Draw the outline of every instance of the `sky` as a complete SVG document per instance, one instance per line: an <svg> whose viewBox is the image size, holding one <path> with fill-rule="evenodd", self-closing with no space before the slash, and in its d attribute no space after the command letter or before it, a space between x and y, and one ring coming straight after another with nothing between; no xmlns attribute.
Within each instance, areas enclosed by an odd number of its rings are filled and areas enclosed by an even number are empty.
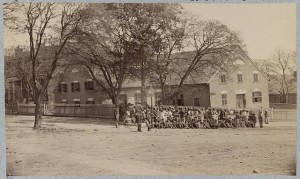
<svg viewBox="0 0 300 179"><path fill-rule="evenodd" d="M296 50L296 3L262 4L204 4L198 5L194 4L183 4L183 7L188 11L196 15L205 20L218 20L233 30L238 31L245 44L246 44L249 56L253 59L268 59L276 50L281 49L287 51L291 51Z"/></svg>
<svg viewBox="0 0 300 179"><path fill-rule="evenodd" d="M218 20L233 30L238 31L245 44L246 44L249 56L253 59L267 59L277 50L281 49L287 51L291 51L296 50L296 3L248 4L205 4L187 3L182 5L187 11L204 20ZM16 46L16 44L23 45L27 45L28 41L26 42L27 36L16 34L6 29L5 28L4 37L4 44L5 48L12 46Z"/></svg>

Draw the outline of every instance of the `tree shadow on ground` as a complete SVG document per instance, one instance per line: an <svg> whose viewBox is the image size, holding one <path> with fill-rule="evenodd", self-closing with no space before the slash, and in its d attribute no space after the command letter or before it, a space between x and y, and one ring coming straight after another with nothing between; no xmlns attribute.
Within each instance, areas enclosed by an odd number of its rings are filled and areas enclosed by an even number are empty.
<svg viewBox="0 0 300 179"><path fill-rule="evenodd" d="M54 123L60 123L77 124L88 124L99 125L103 125L114 126L115 125L115 121L113 119L95 118L77 117L60 117L48 116L44 116L43 119L44 122L56 124Z"/></svg>

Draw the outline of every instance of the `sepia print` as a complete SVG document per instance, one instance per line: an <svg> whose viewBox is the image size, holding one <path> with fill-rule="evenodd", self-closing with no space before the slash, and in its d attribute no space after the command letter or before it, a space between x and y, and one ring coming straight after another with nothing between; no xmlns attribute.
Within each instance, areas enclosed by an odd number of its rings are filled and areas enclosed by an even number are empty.
<svg viewBox="0 0 300 179"><path fill-rule="evenodd" d="M4 28L5 110L6 134L6 176L149 176L166 176L237 175L244 176L283 175L296 176L296 96L297 91L296 48L296 3L264 4L209 4L193 3L187 4L161 3L3 3Z"/></svg>

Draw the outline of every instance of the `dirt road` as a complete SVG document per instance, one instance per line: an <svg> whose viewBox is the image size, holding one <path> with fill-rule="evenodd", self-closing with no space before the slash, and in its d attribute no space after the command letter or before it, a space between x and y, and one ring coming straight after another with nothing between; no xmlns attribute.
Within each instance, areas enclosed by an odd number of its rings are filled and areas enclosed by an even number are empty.
<svg viewBox="0 0 300 179"><path fill-rule="evenodd" d="M156 129L149 132L144 128L142 133L136 132L136 126L122 126L117 130L111 122L102 120L73 118L44 117L43 128L38 132L32 129L33 121L33 116L6 116L7 170L7 175L38 176L55 176L59 175L70 176L126 175L295 175L296 145L296 122L272 122L263 129L219 129L215 130L197 129Z"/></svg>

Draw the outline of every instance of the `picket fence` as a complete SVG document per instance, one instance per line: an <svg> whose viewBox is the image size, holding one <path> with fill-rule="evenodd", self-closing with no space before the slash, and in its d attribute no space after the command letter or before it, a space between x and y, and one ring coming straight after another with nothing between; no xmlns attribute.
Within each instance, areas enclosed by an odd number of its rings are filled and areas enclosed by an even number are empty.
<svg viewBox="0 0 300 179"><path fill-rule="evenodd" d="M59 116L72 116L91 117L98 117L109 118L113 118L114 114L114 105L104 104L55 104L54 111L54 115Z"/></svg>
<svg viewBox="0 0 300 179"><path fill-rule="evenodd" d="M43 115L48 115L72 117L89 117L110 118L114 118L114 106L107 104L54 104L54 111L50 113L48 111L48 105L42 105L42 111ZM297 109L279 109L269 108L268 111L270 115L270 121L297 121ZM8 114L34 115L35 108L35 104L20 104L16 105L6 105L5 109L5 113ZM257 109L253 111L257 112Z"/></svg>

